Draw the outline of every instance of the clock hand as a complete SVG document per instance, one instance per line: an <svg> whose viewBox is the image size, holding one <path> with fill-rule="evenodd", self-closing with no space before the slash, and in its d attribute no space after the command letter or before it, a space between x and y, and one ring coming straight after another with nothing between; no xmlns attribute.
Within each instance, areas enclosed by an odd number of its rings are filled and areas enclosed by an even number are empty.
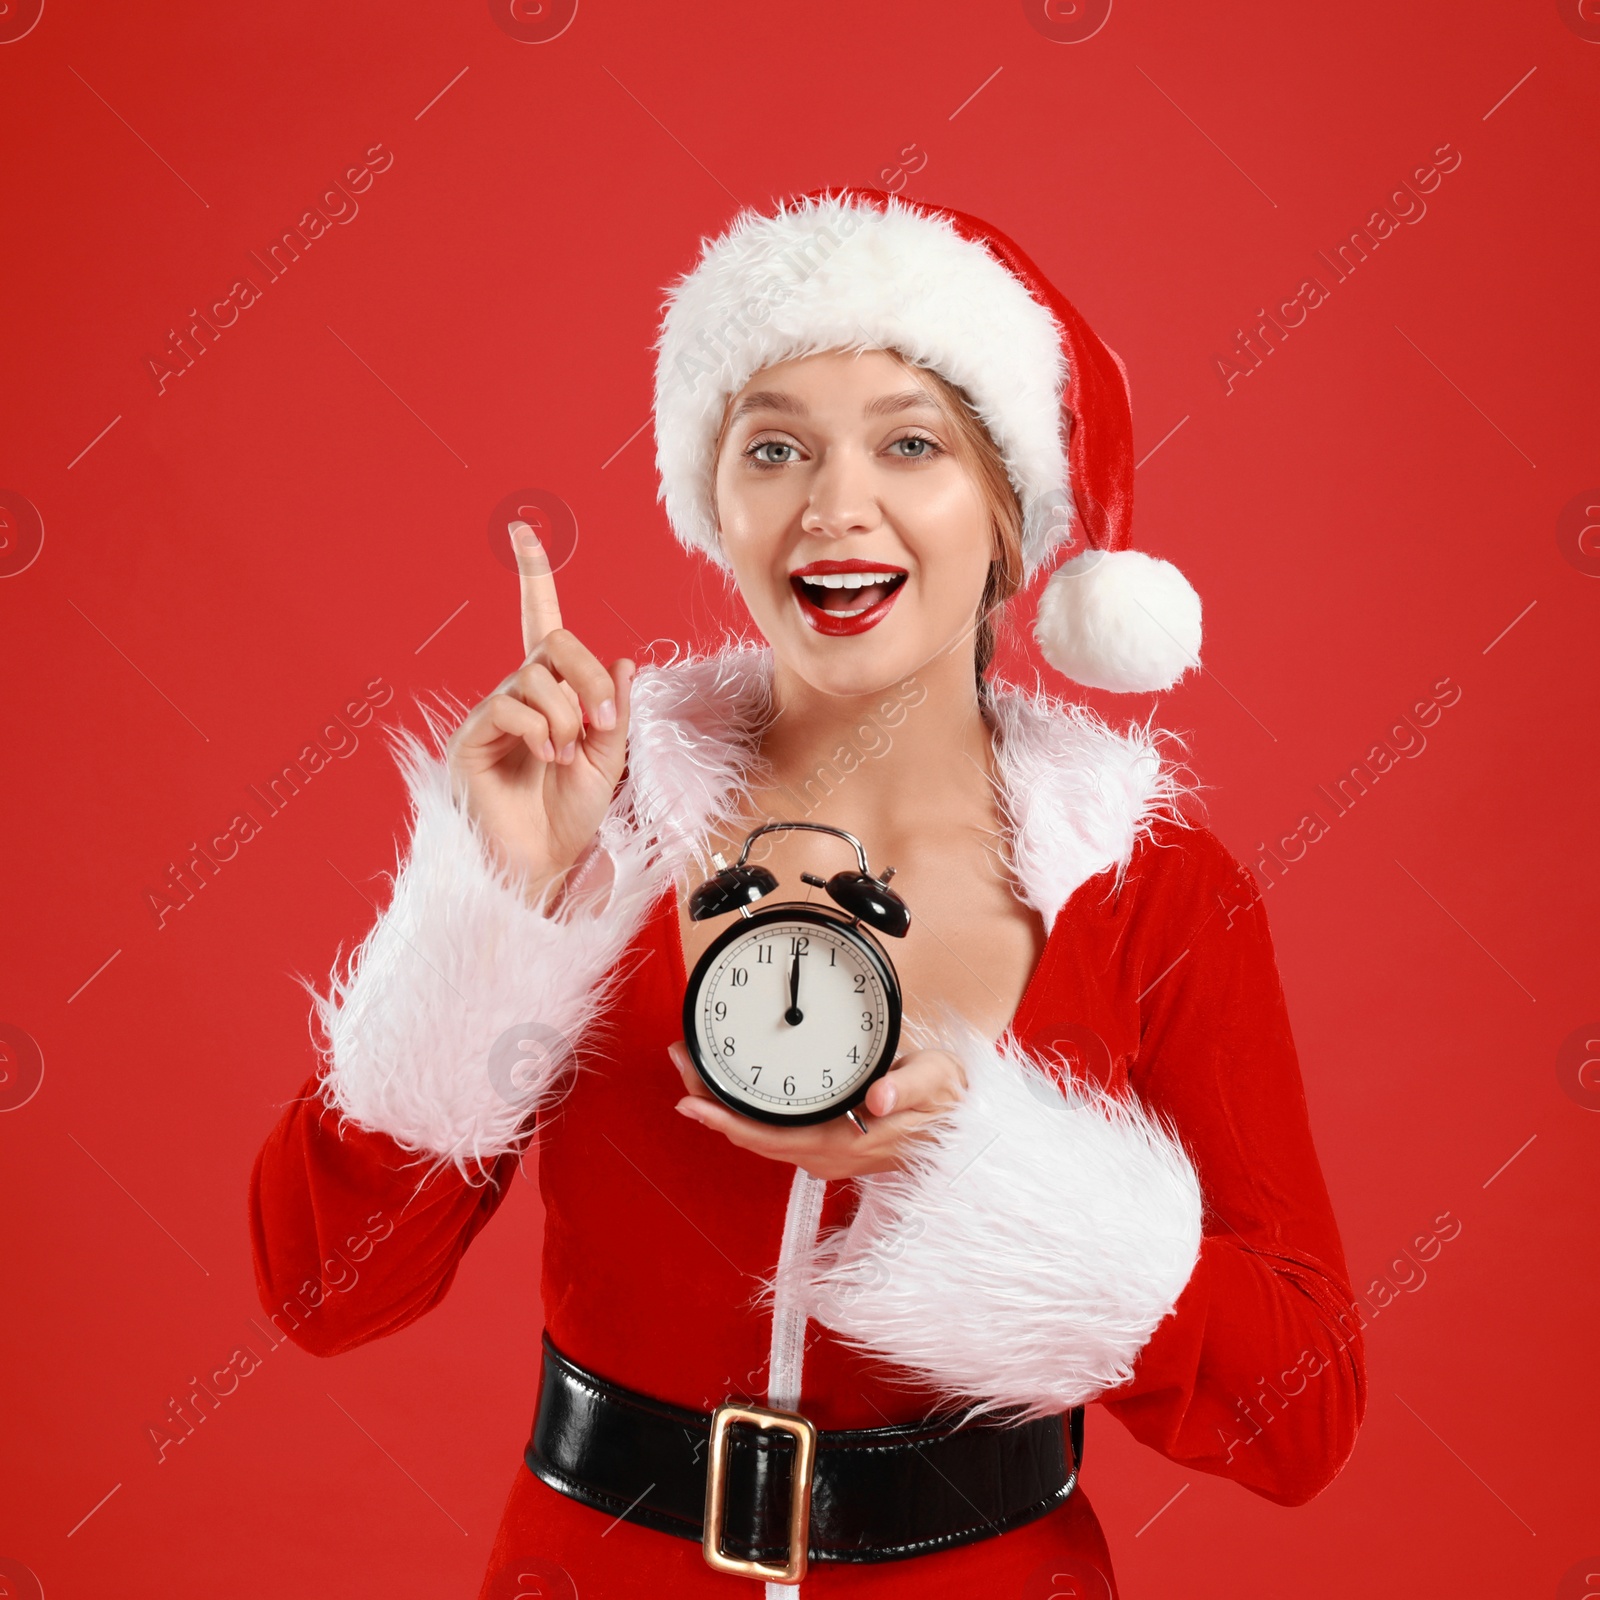
<svg viewBox="0 0 1600 1600"><path fill-rule="evenodd" d="M803 1020L803 1015L798 1006L800 958L797 950L792 963L789 986L790 990L790 1005L785 1014L785 1020L791 1025L799 1025Z"/></svg>

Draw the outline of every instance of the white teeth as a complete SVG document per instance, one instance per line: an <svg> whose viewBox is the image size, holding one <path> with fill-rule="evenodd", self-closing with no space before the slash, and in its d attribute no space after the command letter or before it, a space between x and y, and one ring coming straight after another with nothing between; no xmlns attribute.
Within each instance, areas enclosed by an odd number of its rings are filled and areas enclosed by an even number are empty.
<svg viewBox="0 0 1600 1600"><path fill-rule="evenodd" d="M877 584L887 584L903 574L893 572L854 572L823 575L804 575L801 581L807 584L828 589L855 589Z"/></svg>

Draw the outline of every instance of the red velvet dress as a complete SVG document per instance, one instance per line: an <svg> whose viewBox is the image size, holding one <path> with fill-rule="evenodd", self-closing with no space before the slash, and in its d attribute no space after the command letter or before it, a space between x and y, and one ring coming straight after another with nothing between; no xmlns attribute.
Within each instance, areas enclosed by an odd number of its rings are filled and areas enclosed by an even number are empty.
<svg viewBox="0 0 1600 1600"><path fill-rule="evenodd" d="M1115 1595L1111 1558L1092 1507L1097 1416L1107 1411L1144 1443L1184 1466L1230 1478L1281 1505L1304 1503L1332 1480L1351 1452L1366 1399L1362 1347L1339 1238L1308 1125L1306 1103L1263 908L1232 858L1206 830L1159 826L1139 840L1120 885L1109 871L1081 884L1058 914L1010 1029L1016 1042L1156 1111L1175 1129L1197 1172L1205 1209L1199 1256L1176 1304L1138 1354L1132 1379L1091 1406L1084 1476L1064 1506L1024 1528L963 1548L880 1565L813 1564L803 1593L934 1597L997 1593ZM625 1386L704 1412L735 1396L766 1403L770 1321L756 1299L778 1256L793 1170L742 1151L672 1111L682 1089L665 1049L678 1036L685 975L673 893L664 890L628 946L615 1007L582 1049L583 1069L538 1126L539 1178L547 1212L541 1283L549 1335L571 1359ZM252 1179L255 1262L264 1305L305 1308L294 1337L308 1350L330 1356L403 1327L440 1301L470 1243L507 1190L514 1155L499 1157L498 1186L471 1186L446 1165L417 1193L418 1166L389 1136L338 1122L311 1081L266 1140ZM550 1490L520 1463L506 1463L512 1486L482 1595L518 1595L518 1574L565 1570L583 1597L737 1595L757 1586L709 1571L696 1544L613 1519ZM932 1404L903 1374L811 1323L799 1409L822 1428L867 1428L924 1416ZM325 1256L380 1212L400 1220L349 1290L317 1301ZM853 1184L828 1184L823 1225L847 1221L855 1201Z"/></svg>

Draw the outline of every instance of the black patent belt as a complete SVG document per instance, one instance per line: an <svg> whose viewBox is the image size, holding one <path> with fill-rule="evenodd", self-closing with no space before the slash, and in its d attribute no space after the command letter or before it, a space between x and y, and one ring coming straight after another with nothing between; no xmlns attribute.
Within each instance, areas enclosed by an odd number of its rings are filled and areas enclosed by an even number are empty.
<svg viewBox="0 0 1600 1600"><path fill-rule="evenodd" d="M957 1424L949 1417L872 1429L820 1430L800 1415L729 1403L710 1414L682 1408L612 1384L565 1358L546 1337L538 1412L525 1459L530 1471L558 1491L610 1516L701 1543L708 1563L718 1570L769 1581L798 1583L809 1561L879 1563L976 1542L1028 1523L1062 1504L1075 1488L1083 1450L1083 1410L1026 1422Z"/></svg>

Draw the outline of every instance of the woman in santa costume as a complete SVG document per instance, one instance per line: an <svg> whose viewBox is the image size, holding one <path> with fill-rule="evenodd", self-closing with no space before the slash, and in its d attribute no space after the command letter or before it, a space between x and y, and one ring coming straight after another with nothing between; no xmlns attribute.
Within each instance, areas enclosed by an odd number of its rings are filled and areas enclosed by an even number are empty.
<svg viewBox="0 0 1600 1600"><path fill-rule="evenodd" d="M998 609L1049 565L1035 636L1046 660L1074 682L1113 691L1160 691L1199 663L1200 601L1173 566L1130 549L1133 463L1127 382L1119 361L1012 241L974 217L846 188L740 216L671 292L659 341L655 413L663 500L678 538L728 571L762 638L662 666L604 665L562 624L551 568L531 529L512 527L523 589L523 662L485 702L399 744L414 820L387 911L317 1004L326 1058L266 1141L251 1186L257 1270L266 1310L307 1349L329 1356L405 1326L437 1303L532 1145L544 1201L544 1356L533 1432L510 1493L482 1595L728 1595L803 1584L814 1594L1115 1596L1112 1564L1083 1479L1084 1405L1093 1401L1168 1459L1294 1506L1319 1493L1348 1459L1365 1405L1362 1345L1259 896L1216 837L1178 809L1183 789L1161 736L987 677ZM892 953L906 1004L900 1054L852 1114L801 1127L752 1120L707 1091L682 1041L687 976L725 923L692 919L688 895L764 822L806 820L847 830L895 879L913 922ZM825 834L765 834L761 861L791 891L844 864Z"/></svg>

